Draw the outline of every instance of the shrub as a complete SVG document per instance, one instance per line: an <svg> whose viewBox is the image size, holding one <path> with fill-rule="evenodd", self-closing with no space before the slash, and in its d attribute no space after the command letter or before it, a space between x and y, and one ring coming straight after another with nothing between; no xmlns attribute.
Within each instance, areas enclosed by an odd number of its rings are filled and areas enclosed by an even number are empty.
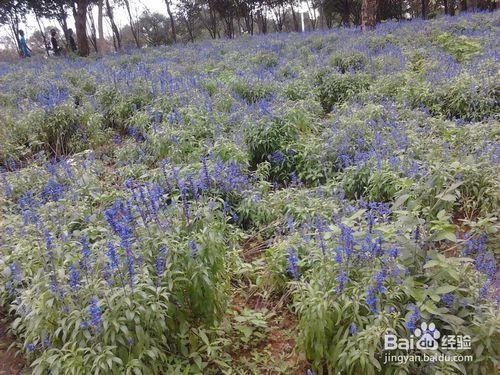
<svg viewBox="0 0 500 375"><path fill-rule="evenodd" d="M481 52L482 48L481 44L478 41L460 34L459 36L448 33L444 33L437 36L436 41L437 44L442 47L444 51L450 54L460 62L463 62L470 59Z"/></svg>
<svg viewBox="0 0 500 375"><path fill-rule="evenodd" d="M370 85L370 78L368 74L362 73L350 73L344 74L334 73L328 74L324 73L319 77L318 94L319 100L325 112L329 112L333 106L354 98L363 91L367 90Z"/></svg>
<svg viewBox="0 0 500 375"><path fill-rule="evenodd" d="M367 65L368 61L366 54L359 52L354 52L350 53L336 53L332 54L331 61L331 66L339 70L340 73L353 72L364 69L363 68Z"/></svg>
<svg viewBox="0 0 500 375"><path fill-rule="evenodd" d="M237 94L243 99L250 103L254 103L254 102L268 98L271 96L274 90L273 86L270 83L258 81L252 82L246 82L241 80L237 80L232 83L232 87L233 91Z"/></svg>

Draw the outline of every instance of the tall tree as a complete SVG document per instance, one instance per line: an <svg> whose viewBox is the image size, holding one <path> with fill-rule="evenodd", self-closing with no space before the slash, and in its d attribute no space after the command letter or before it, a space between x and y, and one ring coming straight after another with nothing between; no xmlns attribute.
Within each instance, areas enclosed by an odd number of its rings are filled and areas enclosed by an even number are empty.
<svg viewBox="0 0 500 375"><path fill-rule="evenodd" d="M363 0L361 10L361 29L364 30L375 27L378 19L379 0Z"/></svg>
<svg viewBox="0 0 500 375"><path fill-rule="evenodd" d="M265 0L260 0L257 5L256 15L257 25L258 23L260 33L265 34L268 32L267 16L268 10L268 2Z"/></svg>
<svg viewBox="0 0 500 375"><path fill-rule="evenodd" d="M140 31L142 38L148 46L158 46L167 44L169 42L167 34L168 34L169 22L166 16L162 14L158 13L152 13L145 11L139 18L137 24L139 32Z"/></svg>
<svg viewBox="0 0 500 375"><path fill-rule="evenodd" d="M38 18L56 19L60 25L67 42L67 32L68 28L67 23L67 16L68 16L66 8L68 4L68 0L27 0L28 6Z"/></svg>
<svg viewBox="0 0 500 375"><path fill-rule="evenodd" d="M200 7L201 10L200 15L200 19L203 26L209 33L212 39L217 38L218 34L218 25L217 12L215 8L215 0L201 0Z"/></svg>
<svg viewBox="0 0 500 375"><path fill-rule="evenodd" d="M18 49L18 52L20 52L19 40L18 36L19 32L19 25L21 21L25 16L28 10L28 5L26 1L19 0L0 0L0 25L4 25L8 26L9 30L14 41Z"/></svg>
<svg viewBox="0 0 500 375"><path fill-rule="evenodd" d="M165 0L167 11L170 21L172 34L173 42L176 43L177 41L176 31L175 24L175 20L173 14L171 10L170 0Z"/></svg>
<svg viewBox="0 0 500 375"><path fill-rule="evenodd" d="M105 49L104 27L103 26L103 10L104 4L103 0L98 0L97 4L98 8L98 17L97 21L98 37L97 46L98 44L98 52L103 53Z"/></svg>
<svg viewBox="0 0 500 375"><path fill-rule="evenodd" d="M197 20L200 20L202 16L202 12L200 4L195 0L180 0L178 5L179 13L180 18L184 24L188 33L189 39L193 43L195 39L195 33L197 24Z"/></svg>
<svg viewBox="0 0 500 375"><path fill-rule="evenodd" d="M236 3L232 0L214 0L213 5L223 22L224 29L224 33L227 38L234 38L234 19L236 15Z"/></svg>
<svg viewBox="0 0 500 375"><path fill-rule="evenodd" d="M75 22L78 49L80 56L88 56L90 52L89 43L87 35L87 8L89 4L89 0L75 0L71 2L71 6Z"/></svg>
<svg viewBox="0 0 500 375"><path fill-rule="evenodd" d="M105 0L106 4L106 15L110 23L111 28L113 33L113 39L114 43L115 51L117 51L121 50L121 38L119 30L115 22L113 10L110 0Z"/></svg>
<svg viewBox="0 0 500 375"><path fill-rule="evenodd" d="M89 5L88 12L88 16L87 18L88 22L89 36L89 40L96 53L99 53L98 46L97 33L94 19L91 5Z"/></svg>
<svg viewBox="0 0 500 375"><path fill-rule="evenodd" d="M421 15L423 19L427 19L428 18L429 10L429 0L421 0Z"/></svg>
<svg viewBox="0 0 500 375"><path fill-rule="evenodd" d="M300 27L298 18L297 14L295 10L296 0L289 0L290 7L292 16L293 24L293 31L298 32L300 31Z"/></svg>
<svg viewBox="0 0 500 375"><path fill-rule="evenodd" d="M129 18L130 28L137 48L140 48L140 44L138 34L136 28L134 24L134 20L133 19L129 0L122 0L123 4L124 4L127 11L128 17Z"/></svg>
<svg viewBox="0 0 500 375"><path fill-rule="evenodd" d="M50 50L49 44L46 37L45 33L42 26L40 18L36 12L35 13L35 18L37 22L37 27L38 25L40 35L43 41L44 48L47 55L48 58L49 56L49 48Z"/></svg>

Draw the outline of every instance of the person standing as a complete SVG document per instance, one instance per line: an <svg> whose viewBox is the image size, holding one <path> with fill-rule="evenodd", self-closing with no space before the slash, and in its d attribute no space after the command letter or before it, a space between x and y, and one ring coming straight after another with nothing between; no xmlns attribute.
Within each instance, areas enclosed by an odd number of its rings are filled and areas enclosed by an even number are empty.
<svg viewBox="0 0 500 375"><path fill-rule="evenodd" d="M19 36L18 43L20 50L22 59L23 58L28 58L32 56L31 50L27 45L24 34L24 32L23 30L19 30L18 32Z"/></svg>
<svg viewBox="0 0 500 375"><path fill-rule="evenodd" d="M56 36L57 33L55 29L51 29L50 33L51 35L51 43L52 49L54 56L60 56L62 51L62 49L58 44L58 42Z"/></svg>
<svg viewBox="0 0 500 375"><path fill-rule="evenodd" d="M73 36L73 31L70 27L68 30L68 38L69 46L71 50L73 53L77 53L77 48L76 43Z"/></svg>

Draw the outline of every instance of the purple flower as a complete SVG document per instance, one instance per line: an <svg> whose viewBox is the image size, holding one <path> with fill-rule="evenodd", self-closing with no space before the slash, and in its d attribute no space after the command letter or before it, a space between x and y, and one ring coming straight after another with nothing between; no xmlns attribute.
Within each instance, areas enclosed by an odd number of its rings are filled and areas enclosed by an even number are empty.
<svg viewBox="0 0 500 375"><path fill-rule="evenodd" d="M202 163L202 167L201 186L202 190L208 190L210 187L210 176L208 170L207 163L207 159L204 157L201 158Z"/></svg>
<svg viewBox="0 0 500 375"><path fill-rule="evenodd" d="M188 202L187 195L187 190L184 181L180 181L179 186L181 194L181 197L184 215L189 223L190 217L190 212L189 210L190 206Z"/></svg>
<svg viewBox="0 0 500 375"><path fill-rule="evenodd" d="M409 304L408 307L412 312L407 323L406 324L406 328L411 332L415 331L416 325L421 318L421 314L419 309L418 306L417 306L413 304Z"/></svg>
<svg viewBox="0 0 500 375"><path fill-rule="evenodd" d="M366 298L366 302L370 308L371 311L376 315L378 314L378 310L376 306L378 301L378 299L376 296L376 292L374 287L373 286L369 286L367 290Z"/></svg>
<svg viewBox="0 0 500 375"><path fill-rule="evenodd" d="M190 256L193 258L195 258L198 254L198 249L195 241L194 240L190 240L189 243L190 249L191 247L191 252Z"/></svg>
<svg viewBox="0 0 500 375"><path fill-rule="evenodd" d="M391 248L387 251L390 256L394 258L397 258L399 254L399 250L396 248Z"/></svg>
<svg viewBox="0 0 500 375"><path fill-rule="evenodd" d="M155 268L158 276L160 276L163 274L165 266L165 260L168 254L168 250L165 246L161 246L158 255L156 259Z"/></svg>
<svg viewBox="0 0 500 375"><path fill-rule="evenodd" d="M69 276L68 279L68 283L75 293L76 292L77 292L81 285L80 280L80 275L77 269L71 264L68 267Z"/></svg>
<svg viewBox="0 0 500 375"><path fill-rule="evenodd" d="M285 155L280 151L274 151L269 157L270 161L276 164L282 164L285 160Z"/></svg>
<svg viewBox="0 0 500 375"><path fill-rule="evenodd" d="M41 194L42 197L44 202L53 201L58 201L63 198L64 194L66 190L66 186L62 184L61 184L54 179L51 179L43 188Z"/></svg>
<svg viewBox="0 0 500 375"><path fill-rule="evenodd" d="M90 317L89 325L98 333L102 330L102 312L100 307L99 306L99 302L97 298L92 298L90 301L90 305L88 309L88 313Z"/></svg>
<svg viewBox="0 0 500 375"><path fill-rule="evenodd" d="M480 288L479 293L480 298L484 299L487 298L488 294L489 294L490 282L487 282Z"/></svg>
<svg viewBox="0 0 500 375"><path fill-rule="evenodd" d="M455 300L455 295L448 293L449 294L445 294L441 297L441 301L446 305L451 308Z"/></svg>
<svg viewBox="0 0 500 375"><path fill-rule="evenodd" d="M342 271L335 279L339 284L337 288L337 293L341 293L343 290L346 284L350 281L345 271Z"/></svg>
<svg viewBox="0 0 500 375"><path fill-rule="evenodd" d="M358 330L355 323L353 323L355 322L351 323L350 328L350 333L353 337L354 336L357 334Z"/></svg>
<svg viewBox="0 0 500 375"><path fill-rule="evenodd" d="M15 261L9 265L9 268L11 272L13 282L17 284L18 284L22 283L23 279L20 267L17 261Z"/></svg>
<svg viewBox="0 0 500 375"><path fill-rule="evenodd" d="M289 247L287 251L288 255L287 259L288 263L288 268L287 270L289 274L293 279L298 280L298 279L300 275L298 269L298 259L297 255L293 249Z"/></svg>
<svg viewBox="0 0 500 375"><path fill-rule="evenodd" d="M119 262L116 250L112 242L107 242L108 251L106 254L108 258L108 265L111 270L116 270L119 266Z"/></svg>

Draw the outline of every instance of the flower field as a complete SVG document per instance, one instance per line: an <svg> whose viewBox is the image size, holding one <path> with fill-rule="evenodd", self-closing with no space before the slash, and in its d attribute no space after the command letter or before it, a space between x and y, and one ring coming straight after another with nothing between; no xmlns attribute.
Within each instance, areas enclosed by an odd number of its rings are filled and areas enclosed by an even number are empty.
<svg viewBox="0 0 500 375"><path fill-rule="evenodd" d="M467 14L428 21L386 22L367 32L349 28L300 34L284 33L141 50L98 58L33 60L0 65L0 307L33 374L491 374L498 370L500 350L499 275L497 267L500 245L498 234L500 139L499 12ZM398 363L384 361L384 333L389 331L407 339L425 322L433 322L442 335L468 335L471 347L439 349L442 354L471 355L472 360ZM391 354L402 355L408 352L400 347Z"/></svg>

